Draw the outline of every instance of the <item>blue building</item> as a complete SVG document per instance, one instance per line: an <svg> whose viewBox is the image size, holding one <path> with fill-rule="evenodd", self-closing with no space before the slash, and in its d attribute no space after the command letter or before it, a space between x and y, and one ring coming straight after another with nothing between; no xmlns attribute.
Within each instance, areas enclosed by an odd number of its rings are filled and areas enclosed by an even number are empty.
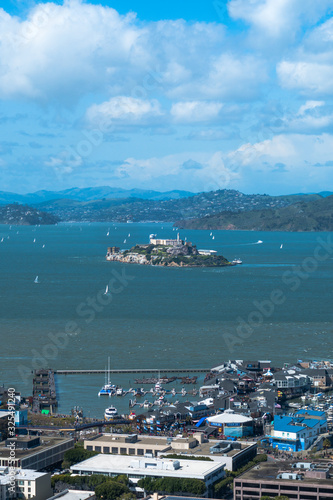
<svg viewBox="0 0 333 500"><path fill-rule="evenodd" d="M267 436L272 447L280 450L293 451L299 451L308 449L314 442L320 434L327 431L327 420L315 418L315 415L311 416L305 415L303 416L274 416L274 429L271 430L271 434Z"/></svg>
<svg viewBox="0 0 333 500"><path fill-rule="evenodd" d="M27 425L28 421L28 410L26 409L22 409L24 410L15 410L15 426L18 427ZM9 414L11 413L6 410L0 410L0 415L11 415Z"/></svg>

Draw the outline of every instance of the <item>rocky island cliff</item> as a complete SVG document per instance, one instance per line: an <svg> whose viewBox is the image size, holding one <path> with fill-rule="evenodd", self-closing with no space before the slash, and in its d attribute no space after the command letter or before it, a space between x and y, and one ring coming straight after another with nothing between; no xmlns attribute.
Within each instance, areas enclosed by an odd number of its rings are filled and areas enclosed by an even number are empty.
<svg viewBox="0 0 333 500"><path fill-rule="evenodd" d="M229 266L234 265L223 256L218 255L212 250L198 250L197 247L190 242L185 242L178 237L174 240L170 239L157 239L155 235L150 235L150 240L149 244L138 244L128 250L121 251L118 247L109 247L105 258L109 261L114 261L126 263L131 263L143 265L151 265L169 267L216 267Z"/></svg>

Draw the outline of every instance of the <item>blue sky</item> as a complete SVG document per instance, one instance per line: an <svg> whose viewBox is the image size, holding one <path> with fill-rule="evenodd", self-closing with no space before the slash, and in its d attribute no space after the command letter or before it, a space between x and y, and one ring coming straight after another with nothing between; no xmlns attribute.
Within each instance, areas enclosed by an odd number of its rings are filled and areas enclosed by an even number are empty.
<svg viewBox="0 0 333 500"><path fill-rule="evenodd" d="M0 190L24 193L37 190L106 185L128 188L206 190L229 188L250 192L279 194L333 190L333 24L331 0L237 0L204 2L183 0L151 3L145 0L118 0L105 2L72 0L52 2L15 1L3 1L0 13Z"/></svg>

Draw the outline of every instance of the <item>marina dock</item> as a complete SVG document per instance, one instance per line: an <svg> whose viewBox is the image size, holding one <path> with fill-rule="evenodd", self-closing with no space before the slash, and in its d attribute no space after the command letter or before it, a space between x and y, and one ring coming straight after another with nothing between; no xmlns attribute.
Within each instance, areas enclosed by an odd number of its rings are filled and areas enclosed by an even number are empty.
<svg viewBox="0 0 333 500"><path fill-rule="evenodd" d="M160 372L164 374L169 373L205 373L210 372L210 368L194 368L174 369L161 369L155 368L157 369L114 369L110 370L110 374L120 374L143 373L149 373L147 374L155 373L155 374ZM54 373L58 375L64 375L99 374L105 374L105 367L104 369L96 370L95 369L87 370L67 370L69 369L61 370L54 370Z"/></svg>

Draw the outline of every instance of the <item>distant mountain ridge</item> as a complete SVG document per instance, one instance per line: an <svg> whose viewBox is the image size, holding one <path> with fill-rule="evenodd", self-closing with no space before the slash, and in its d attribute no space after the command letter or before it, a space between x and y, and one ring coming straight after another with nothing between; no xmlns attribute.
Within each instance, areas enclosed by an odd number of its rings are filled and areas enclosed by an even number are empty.
<svg viewBox="0 0 333 500"><path fill-rule="evenodd" d="M138 222L151 221L172 222L183 219L191 219L219 213L226 210L233 212L260 209L284 207L303 200L314 200L323 199L318 195L307 195L273 196L258 194L247 195L235 190L223 190L204 192L184 198L156 200L131 197L127 198L108 198L86 201L80 201L67 198L47 201L33 205L41 209L53 213L65 221L118 222L125 222L129 221Z"/></svg>
<svg viewBox="0 0 333 500"><path fill-rule="evenodd" d="M302 194L275 196L271 196L264 194L245 194L235 190L226 189L195 194L184 191L170 191L165 193L149 190L127 190L105 187L93 188L73 188L58 192L42 191L26 195L16 195L12 193L0 193L0 209L1 199L14 198L17 202L51 214L63 221L84 222L171 222L189 220L198 227L203 224L207 224L207 218L214 217L211 222L218 226L222 213L232 214L229 218L229 225L241 228L246 227L250 229L261 226L255 219L255 215L259 210L266 213L261 217L265 219L266 228L268 225L268 210L275 211L300 203L308 203L314 201L322 201L331 197L325 198L319 194ZM22 197L31 197L31 202L22 201ZM277 226L272 220L272 226Z"/></svg>
<svg viewBox="0 0 333 500"><path fill-rule="evenodd" d="M178 199L192 196L194 193L188 191L176 190L165 192L160 192L152 190L136 189L127 190L120 188L115 188L107 186L100 187L78 188L72 188L60 191L52 191L42 190L23 195L9 192L0 191L0 204L15 203L35 204L62 199L68 199L78 201L90 201L106 199L115 199L136 198L156 200Z"/></svg>

